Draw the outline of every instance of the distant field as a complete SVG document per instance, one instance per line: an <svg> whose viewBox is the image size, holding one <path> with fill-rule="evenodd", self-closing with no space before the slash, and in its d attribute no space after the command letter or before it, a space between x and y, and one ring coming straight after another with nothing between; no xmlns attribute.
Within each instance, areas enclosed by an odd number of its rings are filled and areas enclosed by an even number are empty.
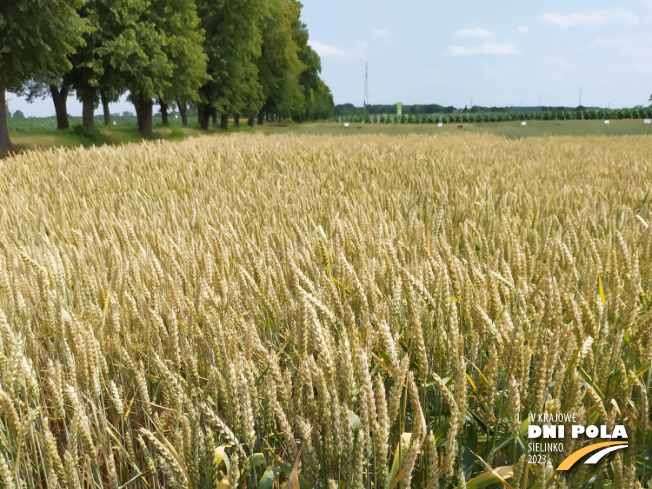
<svg viewBox="0 0 652 489"><path fill-rule="evenodd" d="M607 125L602 120L566 121L528 121L526 127L517 121L472 124L468 123L462 124L463 128L458 128L458 124L445 124L441 128L434 124L367 124L351 123L349 128L345 128L343 123L328 123L324 122L297 124L267 124L250 129L244 122L236 129L231 120L229 128L225 131L213 126L207 134L221 134L239 131L252 131L268 134L293 133L311 135L349 135L371 134L402 135L415 134L434 135L453 133L483 133L499 135L511 139L527 137L560 136L627 136L652 134L652 125L646 125L640 120L616 120ZM135 117L114 117L115 125L105 126L102 117L96 117L96 125L101 135L94 140L80 136L72 131L57 131L55 117L43 118L9 119L10 136L13 143L23 149L29 149L102 145L116 145L142 141L144 137L137 132L137 122ZM154 131L150 139L176 140L205 135L193 117L189 127L183 127L179 121L173 118L168 126L162 126L160 114L154 117ZM81 118L70 117L71 128L81 123Z"/></svg>
<svg viewBox="0 0 652 489"><path fill-rule="evenodd" d="M528 121L526 126L522 126L519 121L471 124L466 122L460 130L457 124L445 124L440 128L435 124L369 124L351 123L349 128L345 128L343 123L322 123L304 124L289 128L267 127L265 131L278 132L289 130L301 134L310 134L317 135L321 134L338 135L361 134L383 134L392 135L415 134L438 134L454 132L463 132L486 133L501 135L511 139L525 137L558 136L588 136L603 135L612 136L635 135L652 135L652 125L643 124L643 120L617 120L605 125L603 120L584 120L582 121Z"/></svg>

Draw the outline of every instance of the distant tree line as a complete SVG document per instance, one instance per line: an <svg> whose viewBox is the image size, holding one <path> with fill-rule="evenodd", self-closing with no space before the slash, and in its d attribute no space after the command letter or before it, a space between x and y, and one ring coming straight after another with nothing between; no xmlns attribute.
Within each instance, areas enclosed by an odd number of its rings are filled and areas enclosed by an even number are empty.
<svg viewBox="0 0 652 489"><path fill-rule="evenodd" d="M559 110L514 111L510 110L477 112L466 110L457 110L451 113L415 114L405 113L398 115L394 112L379 114L374 114L358 112L350 112L337 117L346 122L357 122L397 124L409 123L414 124L443 123L473 123L542 120L555 120L559 121L568 120L633 119L652 119L652 107L640 107L617 109L591 108L563 109Z"/></svg>
<svg viewBox="0 0 652 489"><path fill-rule="evenodd" d="M542 112L559 112L577 110L599 110L601 107L585 107L543 106L529 107L523 106L489 107L473 105L470 109L466 106L462 109L451 106L444 106L437 104L417 104L413 105L403 105L402 112L405 115L442 114L465 113L484 113L507 112L529 113ZM339 104L334 107L334 117L349 116L362 116L365 114L369 115L396 114L397 104L386 105L380 104L368 105L365 107L358 107L350 103L345 104Z"/></svg>
<svg viewBox="0 0 652 489"><path fill-rule="evenodd" d="M320 78L321 64L319 56L308 44L308 29L300 20L302 4L296 0L32 0L24 1L1 1L0 6L0 38L3 44L0 50L0 146L11 147L7 127L5 91L27 95L29 99L52 96L59 129L68 129L67 99L74 92L83 105L83 126L94 129L94 110L103 106L105 124L112 122L108 105L127 93L135 108L139 130L143 133L152 132L153 105L159 105L164 125L171 106L178 109L184 125L188 125L187 110L190 105L196 110L201 127L205 129L220 116L220 126L225 128L231 115L238 125L242 115L251 124L290 117L299 121L332 117L334 107L331 91Z"/></svg>

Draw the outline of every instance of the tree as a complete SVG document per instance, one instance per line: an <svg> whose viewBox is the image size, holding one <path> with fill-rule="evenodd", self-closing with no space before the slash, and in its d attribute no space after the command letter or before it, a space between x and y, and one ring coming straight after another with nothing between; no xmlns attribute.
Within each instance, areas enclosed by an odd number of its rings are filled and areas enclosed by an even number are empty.
<svg viewBox="0 0 652 489"><path fill-rule="evenodd" d="M12 118L17 119L24 119L25 117L24 113L20 110L16 110L13 114Z"/></svg>
<svg viewBox="0 0 652 489"><path fill-rule="evenodd" d="M104 121L105 125L109 125L111 122L111 115L109 105L112 102L117 102L124 91L120 87L119 83L109 81L104 77L105 79L101 82L99 87L100 101L102 105Z"/></svg>
<svg viewBox="0 0 652 489"><path fill-rule="evenodd" d="M306 98L306 111L307 115L311 120L322 119L326 119L333 116L334 110L334 104L331 92L327 85L319 78L317 84L316 88L312 88L307 91Z"/></svg>
<svg viewBox="0 0 652 489"><path fill-rule="evenodd" d="M112 70L114 79L130 91L129 99L135 106L139 131L145 134L152 133L153 100L169 88L173 70L170 61L164 51L165 35L152 20L152 12L156 7L156 0L152 6L147 0L106 0L96 2L95 15L99 16L99 23L104 33L95 51L96 56L103 62L97 64L96 72L104 73L107 67Z"/></svg>
<svg viewBox="0 0 652 489"><path fill-rule="evenodd" d="M98 54L98 49L109 34L104 27L104 18L101 14L101 6L106 5L107 9L113 7L116 2L106 2L98 0L87 0L79 10L79 15L89 23L89 29L84 35L84 46L69 56L71 68L59 74L62 81L62 89L68 86L74 89L78 98L82 103L82 117L83 125L90 129L94 129L94 114L98 101L98 88L105 63ZM51 91L56 108L58 96L56 91Z"/></svg>
<svg viewBox="0 0 652 489"><path fill-rule="evenodd" d="M194 0L158 0L153 2L151 20L165 35L163 49L172 67L172 75L170 79L170 84L159 96L159 102L164 125L167 124L167 108L172 102L176 102L179 108L184 125L188 125L185 114L188 103L199 101L198 89L205 83L210 80L207 70L207 62L208 58L203 51L204 32L201 28Z"/></svg>
<svg viewBox="0 0 652 489"><path fill-rule="evenodd" d="M305 98L305 116L312 120L331 117L334 111L334 105L332 95L329 88L320 78L321 68L321 61L318 54L308 45L306 44L301 52L300 57L306 67L299 79Z"/></svg>
<svg viewBox="0 0 652 489"><path fill-rule="evenodd" d="M67 56L83 44L82 34L87 30L87 24L78 14L77 9L81 7L83 0L31 0L29 1L1 1L0 6L0 37L2 44L0 51L0 147L11 148L6 119L6 90L21 93L26 83L32 79L45 79L53 77L70 66Z"/></svg>
<svg viewBox="0 0 652 489"><path fill-rule="evenodd" d="M67 111L67 101L71 90L70 81L65 77L54 77L42 81L32 80L27 83L25 90L27 97L27 101L31 103L38 98L45 99L47 96L51 96L54 104L58 130L65 130L69 129L69 119Z"/></svg>
<svg viewBox="0 0 652 489"><path fill-rule="evenodd" d="M123 87L129 90L131 102L135 105L139 131L145 134L152 132L153 100L163 100L164 106L177 98L187 101L197 98L196 92L200 85L209 78L206 73L206 57L201 51L202 33L198 28L199 23L194 0L103 0L101 8L97 8L105 34L96 53L103 60L102 71L105 80L110 73L111 82L106 85L110 87ZM106 4L112 4L108 11ZM100 92L103 86L99 81Z"/></svg>
<svg viewBox="0 0 652 489"><path fill-rule="evenodd" d="M216 108L221 114L221 127L226 127L229 113L252 115L258 112L263 102L263 93L258 77L257 62L261 54L261 46L260 21L266 13L266 2L262 0L197 0L197 9L205 32L204 51L208 57L208 73L212 79L201 87L200 92L201 99L199 113L201 127L207 130L211 114Z"/></svg>
<svg viewBox="0 0 652 489"><path fill-rule="evenodd" d="M89 0L80 13L90 21L92 29L86 36L86 46L71 58L73 68L68 76L83 104L84 126L93 127L95 108L101 100L103 108L105 125L110 122L109 103L117 100L127 90L136 109L139 132L152 133L153 99L164 101L163 108L177 97L184 100L196 99L196 91L207 78L205 65L206 59L201 50L202 33L198 28L199 22L193 0Z"/></svg>
<svg viewBox="0 0 652 489"><path fill-rule="evenodd" d="M277 112L291 114L296 105L302 105L301 88L298 82L299 75L305 70L305 66L299 59L298 54L300 49L293 35L293 31L300 22L300 4L286 0L269 0L269 12L261 20L262 47L261 56L258 62L258 77L263 90L264 103L257 122L262 125L265 113Z"/></svg>

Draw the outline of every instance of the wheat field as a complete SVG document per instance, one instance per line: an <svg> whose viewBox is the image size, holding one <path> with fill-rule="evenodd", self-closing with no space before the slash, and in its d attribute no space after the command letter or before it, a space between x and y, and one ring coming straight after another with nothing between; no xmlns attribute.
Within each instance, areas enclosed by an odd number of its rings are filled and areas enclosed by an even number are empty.
<svg viewBox="0 0 652 489"><path fill-rule="evenodd" d="M652 479L650 405L652 350L652 148L650 137L537 138L512 141L489 135L329 137L240 135L179 142L26 153L0 162L0 487L11 488L346 488L649 488ZM627 428L629 447L597 463L560 473L553 468L580 445L571 438L543 464L530 462L526 435L529 413L575 413L580 423Z"/></svg>

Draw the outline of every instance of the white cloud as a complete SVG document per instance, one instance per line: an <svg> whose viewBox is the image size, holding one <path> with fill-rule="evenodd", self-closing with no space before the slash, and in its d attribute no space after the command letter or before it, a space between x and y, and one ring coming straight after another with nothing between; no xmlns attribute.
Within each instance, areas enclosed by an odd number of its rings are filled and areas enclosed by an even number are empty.
<svg viewBox="0 0 652 489"><path fill-rule="evenodd" d="M606 49L613 49L621 55L641 59L650 58L650 53L652 53L652 36L648 35L636 36L638 35L632 35L621 37L611 37L607 38L601 37L595 39L587 45L587 48Z"/></svg>
<svg viewBox="0 0 652 489"><path fill-rule="evenodd" d="M486 42L475 46L462 46L456 45L450 46L447 52L448 55L454 57L464 57L488 55L518 55L520 52L517 46L513 44L503 44L491 42Z"/></svg>
<svg viewBox="0 0 652 489"><path fill-rule="evenodd" d="M457 38L486 38L491 36L492 34L490 31L480 27L476 27L474 28L464 28L459 30L455 32L454 36Z"/></svg>
<svg viewBox="0 0 652 489"><path fill-rule="evenodd" d="M373 35L381 39L383 43L387 45L394 46L398 45L398 43L393 37L390 31L383 29L373 29Z"/></svg>
<svg viewBox="0 0 652 489"><path fill-rule="evenodd" d="M529 28L526 26L518 26L517 28L517 32L521 34L528 34L529 32Z"/></svg>
<svg viewBox="0 0 652 489"><path fill-rule="evenodd" d="M602 10L583 14L577 13L567 14L545 13L538 17L540 22L561 28L580 27L595 27L607 24L614 23L629 25L633 25L638 23L638 19L636 15L629 11L609 10Z"/></svg>
<svg viewBox="0 0 652 489"><path fill-rule="evenodd" d="M314 40L309 40L308 43L322 58L332 58L347 59L358 58L364 55L367 45L365 42L357 42L351 44L345 48L330 45Z"/></svg>

